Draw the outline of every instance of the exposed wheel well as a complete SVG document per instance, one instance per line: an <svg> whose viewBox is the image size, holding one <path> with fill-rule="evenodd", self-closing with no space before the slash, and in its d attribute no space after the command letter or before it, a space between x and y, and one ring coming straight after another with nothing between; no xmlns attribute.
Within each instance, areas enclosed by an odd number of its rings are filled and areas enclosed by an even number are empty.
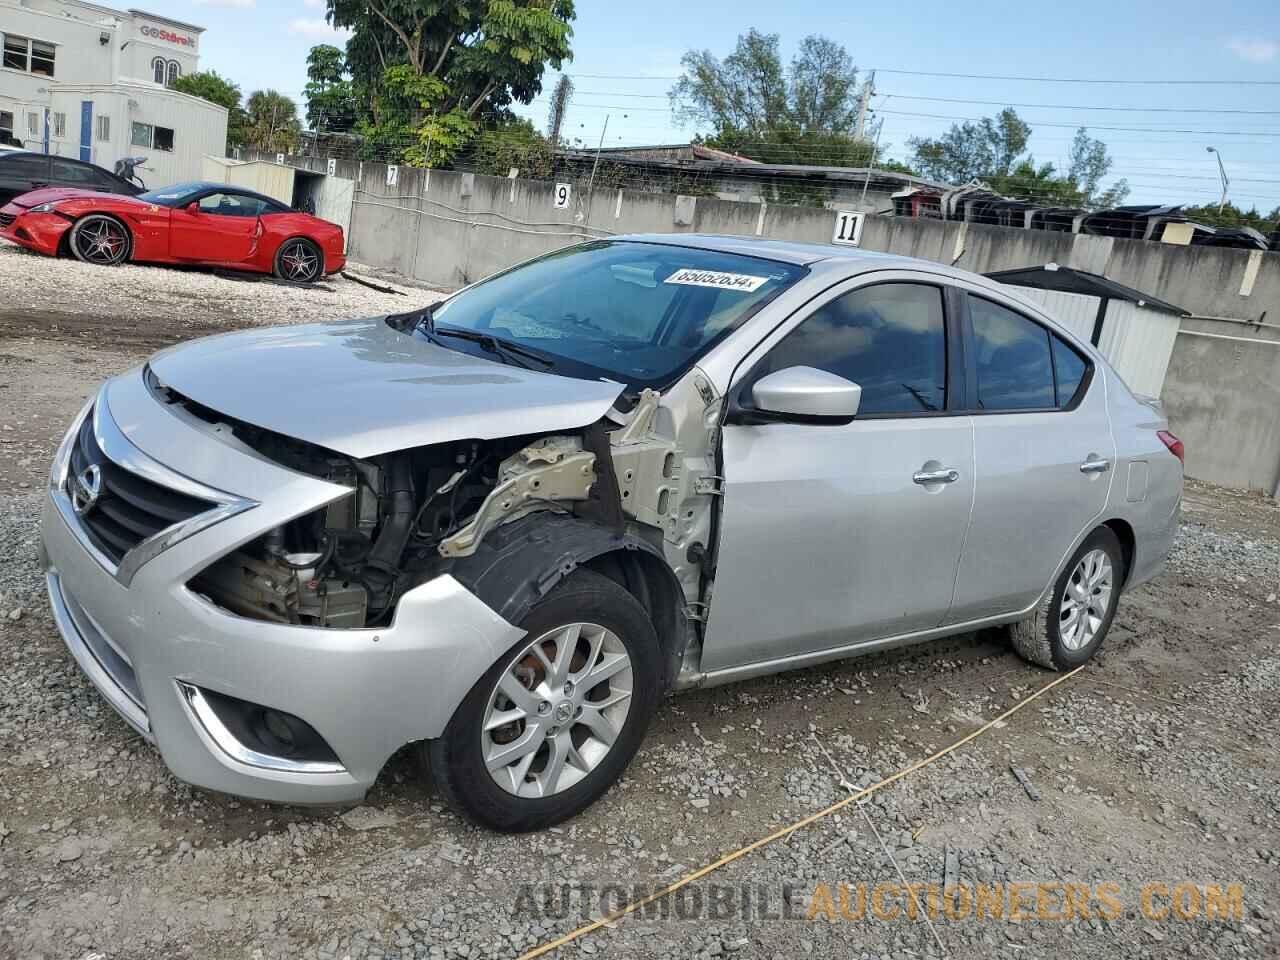
<svg viewBox="0 0 1280 960"><path fill-rule="evenodd" d="M668 687L673 681L684 653L687 638L685 633L684 598L677 582L659 557L642 551L621 549L602 554L585 562L583 566L608 577L627 589L647 611L657 633L667 671L664 681Z"/></svg>
<svg viewBox="0 0 1280 960"><path fill-rule="evenodd" d="M1125 568L1125 581L1127 582L1132 571L1136 547L1136 538L1132 526L1126 521L1119 518L1113 518L1102 524L1112 531L1120 542Z"/></svg>

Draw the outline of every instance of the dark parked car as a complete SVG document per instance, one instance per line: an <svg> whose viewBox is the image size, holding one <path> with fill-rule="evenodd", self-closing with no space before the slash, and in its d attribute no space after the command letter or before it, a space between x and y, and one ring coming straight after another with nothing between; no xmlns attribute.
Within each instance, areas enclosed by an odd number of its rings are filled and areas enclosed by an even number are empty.
<svg viewBox="0 0 1280 960"><path fill-rule="evenodd" d="M43 187L70 187L131 196L142 192L142 187L125 180L94 164L74 159L27 151L0 152L0 206L4 206L17 196Z"/></svg>

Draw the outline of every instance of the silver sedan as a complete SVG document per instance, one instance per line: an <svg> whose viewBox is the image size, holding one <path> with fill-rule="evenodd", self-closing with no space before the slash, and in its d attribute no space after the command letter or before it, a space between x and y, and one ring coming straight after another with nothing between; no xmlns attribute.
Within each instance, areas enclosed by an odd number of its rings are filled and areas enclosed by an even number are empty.
<svg viewBox="0 0 1280 960"><path fill-rule="evenodd" d="M1051 670L1084 664L1102 644L1122 593L1160 570L1172 541L1182 484L1182 450L1155 401L1134 396L1099 353L1007 287L932 263L821 246L721 237L635 235L571 247L500 273L425 309L389 317L250 331L181 345L106 383L71 426L52 467L42 532L53 613L72 655L118 713L157 748L177 777L211 789L293 804L358 801L394 751L414 743L447 801L496 830L535 830L575 814L603 794L629 763L664 692L751 677L1005 623L1020 654Z"/></svg>

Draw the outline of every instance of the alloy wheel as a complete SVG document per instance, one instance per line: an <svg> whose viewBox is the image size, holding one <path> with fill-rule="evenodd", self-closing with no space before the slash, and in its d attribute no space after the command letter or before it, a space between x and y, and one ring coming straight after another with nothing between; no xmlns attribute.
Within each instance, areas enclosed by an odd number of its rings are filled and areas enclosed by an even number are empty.
<svg viewBox="0 0 1280 960"><path fill-rule="evenodd" d="M72 238L77 256L84 261L104 265L113 265L120 262L127 252L129 240L124 227L112 218L94 215L86 218L77 225Z"/></svg>
<svg viewBox="0 0 1280 960"><path fill-rule="evenodd" d="M305 241L297 240L286 244L280 254L281 271L285 278L293 282L309 283L317 280L320 270L320 260L313 247Z"/></svg>
<svg viewBox="0 0 1280 960"><path fill-rule="evenodd" d="M1107 614L1114 585L1113 564L1105 550L1095 549L1085 554L1079 561L1067 582L1060 605L1059 636L1064 647L1070 650L1079 650L1088 646L1097 635Z"/></svg>
<svg viewBox="0 0 1280 960"><path fill-rule="evenodd" d="M481 733L484 764L493 780L505 791L520 797L541 798L564 792L592 772L609 753L627 721L633 688L632 662L625 645L615 633L595 623L572 623L546 632L519 651L504 670L489 698Z"/></svg>

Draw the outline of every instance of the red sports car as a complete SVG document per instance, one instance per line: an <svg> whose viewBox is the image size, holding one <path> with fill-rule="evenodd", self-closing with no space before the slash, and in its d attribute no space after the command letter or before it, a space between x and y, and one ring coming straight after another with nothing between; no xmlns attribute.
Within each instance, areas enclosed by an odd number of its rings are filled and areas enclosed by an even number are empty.
<svg viewBox="0 0 1280 960"><path fill-rule="evenodd" d="M0 236L50 257L65 251L86 262L112 266L127 261L151 263L198 265L274 274L291 283L311 283L345 266L343 232L341 226L289 208L267 196L225 184L192 182L146 192L131 197L71 188L47 188L23 194L0 209Z"/></svg>

